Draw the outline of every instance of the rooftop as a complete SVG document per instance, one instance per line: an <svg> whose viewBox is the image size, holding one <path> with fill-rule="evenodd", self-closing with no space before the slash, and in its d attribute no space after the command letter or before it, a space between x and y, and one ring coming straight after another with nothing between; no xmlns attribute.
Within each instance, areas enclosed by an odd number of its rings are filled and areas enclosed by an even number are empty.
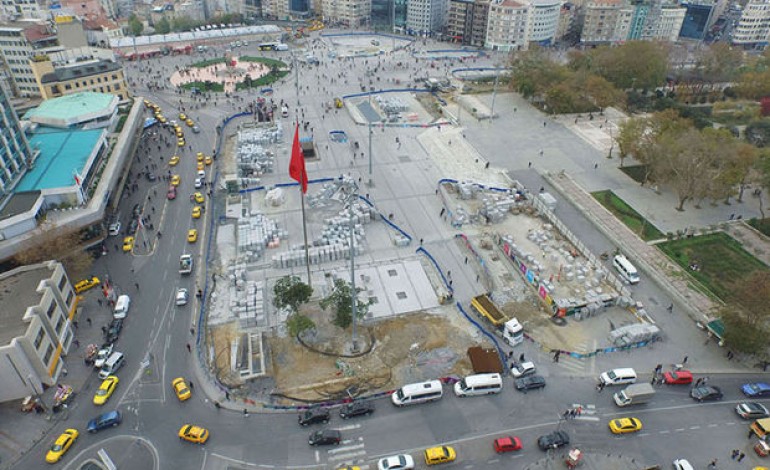
<svg viewBox="0 0 770 470"><path fill-rule="evenodd" d="M12 194L4 207L0 211L0 220L4 220L26 212L32 209L40 196L40 191L27 191L25 192L20 192Z"/></svg>
<svg viewBox="0 0 770 470"><path fill-rule="evenodd" d="M30 269L28 267L10 271L0 276L0 305L4 305L0 312L0 345L6 345L14 338L22 335L26 332L28 325L22 319L28 306L39 304L41 295L35 290L41 280L49 278L53 273L47 264L41 264L36 268Z"/></svg>
<svg viewBox="0 0 770 470"><path fill-rule="evenodd" d="M242 35L275 34L280 34L283 30L275 25L261 25L259 26L248 26L223 29L215 29L204 31L194 31L161 35L130 37L125 37L117 39L110 39L110 48L132 47L156 45L161 46L169 42L186 42L199 40L235 38Z"/></svg>
<svg viewBox="0 0 770 470"><path fill-rule="evenodd" d="M31 135L29 141L32 148L40 150L40 155L36 161L34 166L21 180L15 189L16 192L50 189L71 186L75 184L74 173L81 173L95 146L105 131L104 129L78 130L45 129Z"/></svg>
<svg viewBox="0 0 770 470"><path fill-rule="evenodd" d="M107 73L119 70L123 67L117 63L105 60L98 60L77 65L64 67L56 68L54 72L43 75L41 78L41 83L48 83L65 81L82 78L94 75Z"/></svg>
<svg viewBox="0 0 770 470"><path fill-rule="evenodd" d="M23 119L44 124L53 125L57 127L67 127L79 122L81 117L99 115L109 111L117 97L111 94L92 92L81 92L43 101L40 105L24 114Z"/></svg>

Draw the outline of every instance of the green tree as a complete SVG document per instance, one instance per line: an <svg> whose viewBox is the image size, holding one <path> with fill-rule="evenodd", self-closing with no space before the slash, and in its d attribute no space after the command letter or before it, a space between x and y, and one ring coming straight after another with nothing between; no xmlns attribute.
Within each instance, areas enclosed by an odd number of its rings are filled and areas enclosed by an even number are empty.
<svg viewBox="0 0 770 470"><path fill-rule="evenodd" d="M720 311L720 317L725 325L724 340L726 345L730 348L743 353L764 355L767 345L767 337L768 331L764 328L757 328L745 319L741 310L733 307L726 307Z"/></svg>
<svg viewBox="0 0 770 470"><path fill-rule="evenodd" d="M164 15L155 25L155 30L156 34L168 34L171 30L171 26L168 20Z"/></svg>
<svg viewBox="0 0 770 470"><path fill-rule="evenodd" d="M303 304L307 303L312 295L313 289L307 284L301 281L298 276L285 276L276 281L273 289L274 297L273 302L276 307L280 309L288 307L295 313L299 311L299 307Z"/></svg>
<svg viewBox="0 0 770 470"><path fill-rule="evenodd" d="M584 62L590 63L591 71L603 77L620 89L652 89L664 83L668 69L668 61L669 49L664 43L647 41L630 41L619 47L601 47L588 52L592 57Z"/></svg>
<svg viewBox="0 0 770 470"><path fill-rule="evenodd" d="M189 17L180 15L173 18L172 23L172 29L175 31L189 31L194 27L200 24Z"/></svg>
<svg viewBox="0 0 770 470"><path fill-rule="evenodd" d="M287 323L288 334L293 337L296 337L302 334L304 331L313 329L316 325L309 317L303 314L294 312L287 319Z"/></svg>
<svg viewBox="0 0 770 470"><path fill-rule="evenodd" d="M320 305L323 310L327 310L330 306L334 311L334 318L331 323L343 329L351 325L352 321L352 289L350 283L338 278L334 280L332 292L325 298L321 300ZM366 314L371 303L369 300L365 302L361 301L358 294L364 290L360 288L356 288L356 313L358 318L363 318Z"/></svg>
<svg viewBox="0 0 770 470"><path fill-rule="evenodd" d="M144 29L144 25L134 13L130 17L128 23L131 36L137 36L141 35Z"/></svg>

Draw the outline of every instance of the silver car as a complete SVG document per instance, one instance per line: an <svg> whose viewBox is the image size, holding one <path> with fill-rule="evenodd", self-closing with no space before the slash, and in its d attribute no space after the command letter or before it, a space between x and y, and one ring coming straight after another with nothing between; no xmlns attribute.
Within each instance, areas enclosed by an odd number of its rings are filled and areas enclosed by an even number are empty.
<svg viewBox="0 0 770 470"><path fill-rule="evenodd" d="M175 302L177 306L182 306L187 304L188 302L189 297L188 290L185 288L178 288L176 293Z"/></svg>

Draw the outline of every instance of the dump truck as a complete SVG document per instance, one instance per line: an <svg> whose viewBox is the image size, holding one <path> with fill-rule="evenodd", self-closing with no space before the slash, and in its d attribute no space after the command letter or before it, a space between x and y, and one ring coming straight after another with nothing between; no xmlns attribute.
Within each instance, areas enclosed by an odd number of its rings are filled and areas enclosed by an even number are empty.
<svg viewBox="0 0 770 470"><path fill-rule="evenodd" d="M193 262L192 255L188 254L184 254L180 256L180 265L179 270L180 274L191 274L193 267Z"/></svg>
<svg viewBox="0 0 770 470"><path fill-rule="evenodd" d="M473 297L471 304L473 309L495 327L496 331L510 346L514 346L523 342L524 336L523 327L516 318L510 318L497 308L497 307L488 296L486 294Z"/></svg>
<svg viewBox="0 0 770 470"><path fill-rule="evenodd" d="M617 406L622 407L646 403L654 396L655 391L651 384L647 383L631 384L623 390L614 394L613 398Z"/></svg>

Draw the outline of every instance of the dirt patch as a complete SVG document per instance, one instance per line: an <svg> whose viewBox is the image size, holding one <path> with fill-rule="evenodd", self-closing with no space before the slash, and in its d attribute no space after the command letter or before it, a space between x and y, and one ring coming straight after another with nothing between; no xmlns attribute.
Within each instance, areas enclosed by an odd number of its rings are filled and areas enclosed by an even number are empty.
<svg viewBox="0 0 770 470"><path fill-rule="evenodd" d="M215 360L215 365L218 378L224 385L235 386L241 385L241 382L235 373L231 372L230 358L231 356L231 345L239 335L244 334L240 332L236 322L232 322L209 328L209 344L213 343L214 351L216 351Z"/></svg>
<svg viewBox="0 0 770 470"><path fill-rule="evenodd" d="M374 344L370 353L356 358L346 358L314 352L302 346L296 339L272 337L266 341L272 359L271 372L275 379L278 402L289 403L299 401L321 401L343 398L350 394L354 396L398 388L405 383L451 375L466 375L471 372L470 362L466 355L467 348L480 343L471 335L458 329L442 316L419 313L413 315L380 321L369 327L359 328L360 336L374 338ZM349 337L351 332L336 330L335 343L344 344ZM334 346L326 341L323 349L327 351ZM319 332L315 339L327 337L326 332Z"/></svg>

